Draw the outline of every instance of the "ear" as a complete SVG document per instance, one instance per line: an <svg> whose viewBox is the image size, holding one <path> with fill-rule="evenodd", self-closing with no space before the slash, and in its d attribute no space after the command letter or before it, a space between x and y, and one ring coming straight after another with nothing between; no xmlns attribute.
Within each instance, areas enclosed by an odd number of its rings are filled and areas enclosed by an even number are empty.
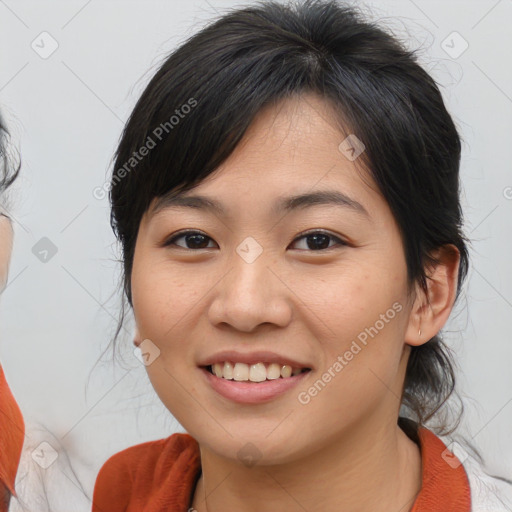
<svg viewBox="0 0 512 512"><path fill-rule="evenodd" d="M452 310L456 296L460 258L460 252L453 244L446 244L431 254L439 261L427 273L428 296L417 284L414 303L411 310L408 324L405 335L405 343L412 346L418 346L427 342L439 332L445 324Z"/></svg>
<svg viewBox="0 0 512 512"><path fill-rule="evenodd" d="M141 344L142 340L140 333L137 327L135 327L134 339L133 342L134 346L138 347Z"/></svg>

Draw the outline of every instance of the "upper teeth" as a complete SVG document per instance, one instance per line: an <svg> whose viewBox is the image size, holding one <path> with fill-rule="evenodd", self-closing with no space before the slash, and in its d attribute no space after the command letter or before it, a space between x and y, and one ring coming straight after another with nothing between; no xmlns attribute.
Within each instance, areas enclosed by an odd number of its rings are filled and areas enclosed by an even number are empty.
<svg viewBox="0 0 512 512"><path fill-rule="evenodd" d="M289 365L281 365L277 363L271 363L266 366L263 362L250 365L238 362L234 363L227 361L223 363L215 363L212 367L214 373L217 377L237 381L244 381L261 382L267 379L272 380L281 377L286 378L301 373L302 368L293 368Z"/></svg>

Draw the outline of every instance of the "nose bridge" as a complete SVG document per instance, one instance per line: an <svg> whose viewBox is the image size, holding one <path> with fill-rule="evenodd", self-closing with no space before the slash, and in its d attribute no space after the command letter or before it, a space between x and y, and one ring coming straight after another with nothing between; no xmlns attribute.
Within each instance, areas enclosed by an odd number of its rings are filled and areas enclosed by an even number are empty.
<svg viewBox="0 0 512 512"><path fill-rule="evenodd" d="M229 260L230 270L220 283L220 289L210 312L212 321L228 323L240 330L251 330L261 323L272 323L283 325L289 320L290 315L285 294L285 287L280 286L275 277L268 267L273 266L273 259L255 239L248 237L239 244Z"/></svg>
<svg viewBox="0 0 512 512"><path fill-rule="evenodd" d="M239 300L256 302L269 300L268 294L271 293L270 272L267 267L271 264L269 254L257 240L252 237L246 237L236 248L230 259L230 264L232 268L227 292L236 296Z"/></svg>

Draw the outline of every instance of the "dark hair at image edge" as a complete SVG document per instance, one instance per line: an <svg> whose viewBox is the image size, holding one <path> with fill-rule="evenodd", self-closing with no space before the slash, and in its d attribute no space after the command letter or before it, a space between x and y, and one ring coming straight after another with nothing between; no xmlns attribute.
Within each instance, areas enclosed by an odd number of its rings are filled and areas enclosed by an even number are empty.
<svg viewBox="0 0 512 512"><path fill-rule="evenodd" d="M155 199L191 190L214 171L228 158L260 111L285 99L312 93L324 98L331 105L342 134L354 133L366 147L357 162L374 180L396 219L403 240L410 290L417 284L426 292L429 268L436 263L434 252L447 244L455 246L460 254L457 299L468 270L467 240L462 231L463 220L459 196L460 137L434 80L417 62L416 54L375 24L368 21L352 6L333 0L308 0L288 3L262 2L228 12L191 37L167 57L140 97L123 131L115 156L109 194L111 203L111 225L121 245L123 269L122 283L124 292L120 319L112 342L113 350L123 325L126 308L132 306L131 275L136 238L142 217ZM421 346L411 347L401 403L413 420L400 416L399 424L413 438L418 439L416 425L423 425L439 413L452 393L456 398L453 354L438 334ZM150 138L158 142L121 180L118 172ZM435 428L442 434L452 433L459 424L463 409L462 402L452 429L447 422ZM155 137L155 130L167 121L167 128L159 141ZM173 127L168 122L173 116L179 121Z"/></svg>
<svg viewBox="0 0 512 512"><path fill-rule="evenodd" d="M8 151L10 147L10 136L0 111L0 197L6 190L15 181L19 174L21 165L19 162L15 163L14 159L9 155ZM0 208L3 204L3 197L0 203Z"/></svg>

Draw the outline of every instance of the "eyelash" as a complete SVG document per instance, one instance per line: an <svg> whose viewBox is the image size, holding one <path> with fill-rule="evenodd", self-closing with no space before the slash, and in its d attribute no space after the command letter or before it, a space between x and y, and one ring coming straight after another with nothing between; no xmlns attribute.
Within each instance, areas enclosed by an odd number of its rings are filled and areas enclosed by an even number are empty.
<svg viewBox="0 0 512 512"><path fill-rule="evenodd" d="M175 234L163 244L164 247L175 246L180 249L196 252L202 249L193 249L176 245L175 241L188 235L201 235L208 239L213 240L205 234L199 231L193 230L185 230ZM321 230L312 230L314 231L305 232L298 235L292 242L293 243L303 238L314 235L324 235L336 241L338 246L348 246L348 243L338 237L327 231ZM336 248L336 246L332 246L325 249L312 250L306 249L299 249L308 252L324 252ZM211 248L201 248L204 249L212 249Z"/></svg>

